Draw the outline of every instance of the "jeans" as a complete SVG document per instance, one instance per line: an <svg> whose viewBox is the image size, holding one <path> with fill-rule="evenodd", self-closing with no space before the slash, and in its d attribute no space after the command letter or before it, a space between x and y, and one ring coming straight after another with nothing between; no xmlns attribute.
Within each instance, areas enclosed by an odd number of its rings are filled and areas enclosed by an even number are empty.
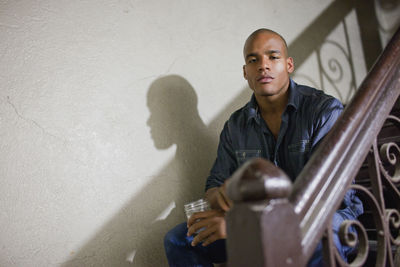
<svg viewBox="0 0 400 267"><path fill-rule="evenodd" d="M164 246L168 261L170 267L176 267L212 267L214 263L221 263L227 261L225 239L218 240L204 248L201 243L194 247L190 246L194 236L187 237L187 226L186 222L178 225L167 233L164 239ZM332 222L334 243L343 259L347 260L347 255L352 249L349 247L344 246L340 243L338 235L338 230L343 220L342 216L338 213L335 213ZM323 266L322 242L320 242L308 263L308 267L318 267Z"/></svg>
<svg viewBox="0 0 400 267"><path fill-rule="evenodd" d="M214 242L207 246L203 247L201 243L194 247L190 245L194 237L193 236L187 237L187 223L185 222L176 226L165 235L164 241L164 245L169 265L175 267L195 267L206 266L212 267L214 263L221 263L227 261L226 252L225 239L221 239Z"/></svg>

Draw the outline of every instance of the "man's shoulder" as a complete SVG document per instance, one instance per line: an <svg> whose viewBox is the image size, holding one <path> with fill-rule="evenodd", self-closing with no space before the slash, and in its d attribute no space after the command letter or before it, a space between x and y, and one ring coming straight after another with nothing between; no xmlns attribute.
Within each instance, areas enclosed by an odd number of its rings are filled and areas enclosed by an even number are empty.
<svg viewBox="0 0 400 267"><path fill-rule="evenodd" d="M302 97L307 98L322 98L320 99L329 98L333 98L333 96L327 94L323 91L310 86L300 84L296 84L296 89L297 91Z"/></svg>
<svg viewBox="0 0 400 267"><path fill-rule="evenodd" d="M246 122L248 117L248 110L247 103L246 105L238 109L231 114L228 120L228 123L231 124L236 125L240 125Z"/></svg>
<svg viewBox="0 0 400 267"><path fill-rule="evenodd" d="M300 105L314 109L330 107L337 107L341 108L343 107L341 101L336 98L335 97L325 93L324 91L311 87L306 85L296 84L295 90L296 90L299 97L300 103L299 102Z"/></svg>
<svg viewBox="0 0 400 267"><path fill-rule="evenodd" d="M226 124L230 127L241 128L245 127L249 120L253 117L255 117L257 112L255 107L253 106L252 101L251 99L250 101L240 108L234 111L230 116L226 122Z"/></svg>

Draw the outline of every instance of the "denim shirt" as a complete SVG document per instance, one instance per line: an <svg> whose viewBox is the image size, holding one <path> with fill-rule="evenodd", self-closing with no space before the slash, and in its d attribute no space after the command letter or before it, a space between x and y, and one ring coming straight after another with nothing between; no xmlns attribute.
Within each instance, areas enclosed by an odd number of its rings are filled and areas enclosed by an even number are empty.
<svg viewBox="0 0 400 267"><path fill-rule="evenodd" d="M246 105L233 113L225 124L220 136L220 140L217 153L217 157L206 183L206 190L213 187L221 186L233 173L241 165L250 158L257 157L262 157L272 162L279 167L294 181L305 165L319 143L332 127L344 108L338 99L326 94L322 91L306 86L297 84L290 79L288 103L282 116L281 126L276 140L258 111L258 107L254 94ZM349 212L356 217L362 213L362 203L354 194L354 190L350 190L345 196L344 205L351 208Z"/></svg>

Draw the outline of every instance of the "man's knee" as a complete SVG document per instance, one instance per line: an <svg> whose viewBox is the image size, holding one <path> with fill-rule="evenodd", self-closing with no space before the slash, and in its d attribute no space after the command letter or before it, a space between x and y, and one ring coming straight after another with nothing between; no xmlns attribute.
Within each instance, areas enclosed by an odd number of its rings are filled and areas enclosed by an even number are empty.
<svg viewBox="0 0 400 267"><path fill-rule="evenodd" d="M187 230L186 222L176 226L169 231L168 231L164 237L164 246L166 250L170 249L173 246L184 246L188 244L188 237L186 236Z"/></svg>
<svg viewBox="0 0 400 267"><path fill-rule="evenodd" d="M339 253L342 257L343 259L347 260L348 255L355 251L355 248L342 244L339 237L339 229L343 222L347 218L343 218L339 212L336 212L333 217L332 225L334 236L334 240L333 240L337 248ZM351 226L348 231L352 233L352 234L357 235L356 230Z"/></svg>

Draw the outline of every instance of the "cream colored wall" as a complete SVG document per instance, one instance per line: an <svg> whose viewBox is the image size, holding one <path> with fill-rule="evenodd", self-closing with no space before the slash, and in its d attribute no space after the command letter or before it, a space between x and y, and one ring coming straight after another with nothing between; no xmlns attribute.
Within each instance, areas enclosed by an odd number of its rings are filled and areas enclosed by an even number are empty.
<svg viewBox="0 0 400 267"><path fill-rule="evenodd" d="M246 102L251 94L242 77L242 45L248 34L259 27L269 27L283 34L294 51L302 51L301 45L316 49L314 42L298 43L307 28L316 27L321 16L334 2L330 0L286 1L257 0L189 1L172 0L50 1L2 1L0 6L0 266L167 266L161 241L167 229L184 220L182 204L201 197L206 176L215 156L217 138L223 122L233 110ZM321 47L324 64L341 64L344 75L336 89L321 78L316 53L311 53L297 65L296 80L320 87L322 82L329 93L347 97L353 93L348 84L351 79L358 85L366 74L359 29L355 13L351 10L336 27L328 28L327 38L344 46L345 54L351 54L351 63L329 63L330 58L347 62L338 52L339 46L326 44ZM346 30L350 38L350 47L346 46ZM351 65L356 66L351 77Z"/></svg>

